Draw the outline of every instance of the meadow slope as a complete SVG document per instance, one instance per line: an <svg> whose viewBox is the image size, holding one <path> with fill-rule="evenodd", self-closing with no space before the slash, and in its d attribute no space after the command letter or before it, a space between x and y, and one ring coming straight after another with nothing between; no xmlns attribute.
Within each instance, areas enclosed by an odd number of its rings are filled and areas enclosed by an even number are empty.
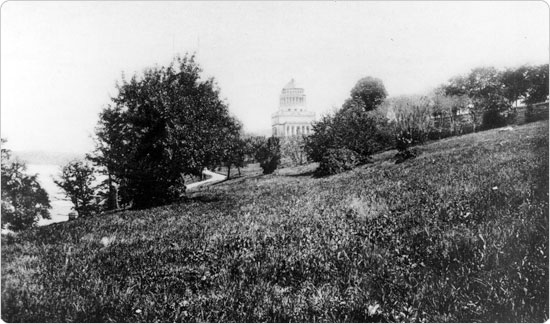
<svg viewBox="0 0 550 324"><path fill-rule="evenodd" d="M236 321L241 322L319 322L417 321L446 322L540 322L548 319L548 121L518 126L512 131L497 129L443 140L420 147L422 153L418 158L395 165L390 151L377 155L372 163L342 174L325 178L311 177L313 166L279 170L276 175L246 177L227 181L194 194L189 202L141 211L129 211L38 228L14 236L2 236L2 319L9 322L110 322Z"/></svg>

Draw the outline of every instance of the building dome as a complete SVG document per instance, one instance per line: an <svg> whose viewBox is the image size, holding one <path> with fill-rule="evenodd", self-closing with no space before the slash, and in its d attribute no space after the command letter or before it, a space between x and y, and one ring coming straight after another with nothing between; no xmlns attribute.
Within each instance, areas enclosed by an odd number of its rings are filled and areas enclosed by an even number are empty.
<svg viewBox="0 0 550 324"><path fill-rule="evenodd" d="M293 78L282 88L279 98L279 109L272 117L273 136L288 136L305 135L311 133L311 125L315 118L315 114L307 110L306 105L306 97L304 88L298 86Z"/></svg>
<svg viewBox="0 0 550 324"><path fill-rule="evenodd" d="M279 110L294 111L304 111L306 103L306 96L303 88L298 88L294 79L291 79L283 88L280 95L279 106Z"/></svg>

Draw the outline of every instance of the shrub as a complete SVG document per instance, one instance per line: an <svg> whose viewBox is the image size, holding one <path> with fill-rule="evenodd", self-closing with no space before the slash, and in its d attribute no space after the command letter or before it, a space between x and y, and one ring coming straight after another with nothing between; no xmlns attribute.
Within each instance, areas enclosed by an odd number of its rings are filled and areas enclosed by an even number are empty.
<svg viewBox="0 0 550 324"><path fill-rule="evenodd" d="M255 157L258 162L259 162L264 174L270 174L274 172L279 164L281 158L280 149L280 142L279 138L273 137L269 137L267 141L260 146L257 151Z"/></svg>
<svg viewBox="0 0 550 324"><path fill-rule="evenodd" d="M346 148L341 148L337 149L329 149L323 158L321 159L319 167L316 171L316 174L320 176L332 175L353 169L355 167L360 164L361 160L360 156L355 152Z"/></svg>
<svg viewBox="0 0 550 324"><path fill-rule="evenodd" d="M526 108L525 117L525 121L528 122L532 122L540 120L546 120L549 118L548 113L548 103L540 105L528 105Z"/></svg>
<svg viewBox="0 0 550 324"><path fill-rule="evenodd" d="M488 110L483 113L482 121L482 128L484 129L488 129L501 127L506 125L507 123L506 118L497 110Z"/></svg>
<svg viewBox="0 0 550 324"><path fill-rule="evenodd" d="M394 99L394 105L396 113L396 147L399 152L396 156L398 160L397 163L403 162L403 160L417 156L418 152L410 152L409 149L412 146L424 143L428 138L428 136L433 129L432 110L429 99L425 97L406 97L405 96Z"/></svg>
<svg viewBox="0 0 550 324"><path fill-rule="evenodd" d="M301 165L307 162L307 157L304 146L305 146L305 140L303 136L292 136L290 137L286 137L281 140L281 158L284 160L290 161L290 166L294 166Z"/></svg>
<svg viewBox="0 0 550 324"><path fill-rule="evenodd" d="M405 138L407 139L400 144L404 144L408 143L410 146L424 143L428 137L429 132L433 129L432 110L430 103L427 97L422 97L404 96L395 99L394 104L396 115L397 138Z"/></svg>
<svg viewBox="0 0 550 324"><path fill-rule="evenodd" d="M333 153L328 151L340 148L344 148L354 152L360 164L368 162L372 154L393 147L392 128L385 116L377 109L386 97L387 93L381 80L376 78L367 77L358 81L340 110L331 115L325 116L318 122L313 125L313 134L308 137L305 146L305 150L308 157L315 162L322 162Z"/></svg>
<svg viewBox="0 0 550 324"><path fill-rule="evenodd" d="M371 155L392 147L393 143L392 127L381 113L377 111L366 112L361 107L353 106L337 111L334 116L326 116L313 126L314 133L306 139L305 149L307 154L310 159L316 162L320 162L325 159L330 150L342 148L355 152L360 164L368 162Z"/></svg>

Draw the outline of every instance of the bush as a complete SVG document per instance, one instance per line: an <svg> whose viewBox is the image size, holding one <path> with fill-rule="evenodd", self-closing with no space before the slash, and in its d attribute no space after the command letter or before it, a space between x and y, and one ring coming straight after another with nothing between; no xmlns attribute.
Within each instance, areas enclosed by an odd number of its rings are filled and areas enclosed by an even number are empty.
<svg viewBox="0 0 550 324"><path fill-rule="evenodd" d="M307 162L307 156L304 148L305 144L305 140L303 136L292 136L290 137L286 137L281 140L281 158L284 160L289 161L290 166L294 166L301 165Z"/></svg>
<svg viewBox="0 0 550 324"><path fill-rule="evenodd" d="M548 103L540 105L530 105L526 107L525 118L525 122L532 122L540 120L548 120L549 116L548 109Z"/></svg>
<svg viewBox="0 0 550 324"><path fill-rule="evenodd" d="M507 123L506 118L498 111L494 110L484 111L482 120L483 120L482 124L482 128L485 129L489 129L501 127L505 126Z"/></svg>
<svg viewBox="0 0 550 324"><path fill-rule="evenodd" d="M273 137L269 137L267 141L260 146L257 151L255 157L258 162L259 162L264 174L270 174L274 172L279 164L281 158L280 149L280 142L279 138Z"/></svg>
<svg viewBox="0 0 550 324"><path fill-rule="evenodd" d="M395 163L400 163L407 159L417 157L418 151L412 152L408 149L415 145L422 144L427 140L429 135L435 127L432 118L432 108L427 97L404 97L396 98L394 102L394 106L396 111L396 147L399 152L396 154L397 162Z"/></svg>
<svg viewBox="0 0 550 324"><path fill-rule="evenodd" d="M430 103L427 97L422 97L404 96L395 99L394 106L396 113L397 140L400 141L399 145L404 145L408 144L410 146L424 143L432 129L433 129L432 110Z"/></svg>
<svg viewBox="0 0 550 324"><path fill-rule="evenodd" d="M322 176L331 175L339 173L350 170L360 164L361 160L360 156L355 152L346 148L341 148L337 149L329 149L323 158L321 159L319 167L316 171L317 176Z"/></svg>
<svg viewBox="0 0 550 324"><path fill-rule="evenodd" d="M381 80L376 78L367 77L358 81L351 91L350 97L344 103L341 109L332 115L325 116L318 122L313 125L313 134L306 139L305 150L308 158L316 162L323 162L334 153L332 150L343 148L354 152L359 164L368 162L372 154L388 149L393 147L393 129L384 115L377 109L386 97L387 93ZM326 173L322 169L320 173Z"/></svg>
<svg viewBox="0 0 550 324"><path fill-rule="evenodd" d="M367 163L372 154L391 148L394 142L392 131L392 127L381 113L377 111L366 112L361 107L353 106L338 111L334 116L326 116L313 126L314 133L306 139L305 149L307 154L310 159L316 162L324 161L330 150L345 148L355 153L359 163Z"/></svg>

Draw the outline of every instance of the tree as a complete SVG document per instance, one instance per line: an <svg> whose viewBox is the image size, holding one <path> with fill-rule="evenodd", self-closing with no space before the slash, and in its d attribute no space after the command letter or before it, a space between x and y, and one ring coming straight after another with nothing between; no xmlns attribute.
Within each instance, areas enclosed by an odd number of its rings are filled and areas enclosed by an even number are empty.
<svg viewBox="0 0 550 324"><path fill-rule="evenodd" d="M321 119L312 125L312 133L306 138L305 143L305 151L310 160L317 162L320 162L323 157L327 152L331 148L336 146L336 138L334 137L335 131L334 126L334 115L326 115L321 117Z"/></svg>
<svg viewBox="0 0 550 324"><path fill-rule="evenodd" d="M346 109L355 105L357 105L366 111L370 111L376 109L384 100L387 96L387 92L384 86L382 81L380 79L368 76L360 79L352 89L350 94L350 98L344 103L343 108Z"/></svg>
<svg viewBox="0 0 550 324"><path fill-rule="evenodd" d="M526 77L528 72L528 66L521 66L517 68L509 68L502 72L501 77L501 81L503 85L503 96L512 104L516 103L518 100L526 98L529 87L529 83Z"/></svg>
<svg viewBox="0 0 550 324"><path fill-rule="evenodd" d="M530 105L535 103L544 102L548 100L549 92L549 64L544 64L542 65L535 66L527 68L526 76L528 87L525 97L525 103Z"/></svg>
<svg viewBox="0 0 550 324"><path fill-rule="evenodd" d="M391 127L386 117L377 109L383 102L387 95L385 88L381 80L373 77L366 77L359 80L351 91L351 95L344 103L341 109L323 117L316 123L312 125L313 133L306 138L305 150L308 157L315 162L334 160L332 157L339 153L338 149L346 149L353 152L344 156L353 157L353 164L357 159L361 163L366 163L373 153L391 147L393 143Z"/></svg>
<svg viewBox="0 0 550 324"><path fill-rule="evenodd" d="M9 163L10 153L7 149L1 148L1 166L2 170L1 179L1 210L2 214L1 221L2 228L8 229L16 232L24 230L35 226L40 218L46 219L50 219L49 209L51 208L50 201L47 193L40 185L37 180L37 175L26 175L26 164L17 161ZM2 144L7 142L2 138Z"/></svg>
<svg viewBox="0 0 550 324"><path fill-rule="evenodd" d="M353 151L361 163L365 163L369 161L370 157L373 153L378 152L393 146L393 136L391 128L386 118L378 111L366 111L358 106L349 106L347 109L343 108L332 115L325 116L319 121L312 126L313 133L306 138L305 150L309 158L316 162L321 162L329 152L329 150L333 150L343 148Z"/></svg>
<svg viewBox="0 0 550 324"><path fill-rule="evenodd" d="M246 143L244 139L242 139L239 133L236 133L231 136L228 141L226 146L223 150L223 163L227 168L227 179L230 175L231 166L235 166L238 170L240 176L240 168L244 167L246 156Z"/></svg>
<svg viewBox="0 0 550 324"><path fill-rule="evenodd" d="M219 98L219 91L213 79L203 80L200 76L201 69L195 61L193 56L177 57L168 67L157 67L146 70L141 77L133 76L129 82L122 78L122 84L117 86L118 94L102 112L96 132L96 140L95 161L106 169L110 179L119 185L119 196L122 203L137 208L145 208L174 202L178 200L185 190L183 175L200 175L204 167L218 164L222 159L224 150L230 140L225 136L240 127L235 119L229 115L227 105Z"/></svg>
<svg viewBox="0 0 550 324"><path fill-rule="evenodd" d="M293 165L301 165L306 162L307 158L304 148L305 142L304 136L300 135L301 136L292 136L283 138L281 145L281 151L282 157L291 161Z"/></svg>
<svg viewBox="0 0 550 324"><path fill-rule="evenodd" d="M279 138L275 137L270 137L260 146L256 152L255 156L256 160L260 162L260 166L263 170L263 174L270 174L274 172L279 164L281 156L280 149L280 142Z"/></svg>
<svg viewBox="0 0 550 324"><path fill-rule="evenodd" d="M97 192L95 184L96 180L95 171L93 167L83 161L72 161L62 167L60 179L58 180L54 180L55 184L59 186L64 191L66 196L70 199L74 206L74 210L79 213L79 217L87 217L92 215L99 211L99 204Z"/></svg>
<svg viewBox="0 0 550 324"><path fill-rule="evenodd" d="M333 142L332 148L346 148L353 151L358 154L361 163L365 163L369 161L371 155L375 153L391 147L393 142L392 138L392 132L386 118L379 111L375 110L367 112L359 107L353 107L347 110L343 109L337 113L334 118L333 131L335 142Z"/></svg>
<svg viewBox="0 0 550 324"><path fill-rule="evenodd" d="M501 73L493 67L481 67L473 69L467 76L460 76L452 78L444 87L446 95L455 96L467 95L472 101L472 105L470 111L474 125L474 132L476 125L482 123L484 127L488 128L502 125L505 119L499 114L511 107L509 102L504 95L504 86L501 80Z"/></svg>

